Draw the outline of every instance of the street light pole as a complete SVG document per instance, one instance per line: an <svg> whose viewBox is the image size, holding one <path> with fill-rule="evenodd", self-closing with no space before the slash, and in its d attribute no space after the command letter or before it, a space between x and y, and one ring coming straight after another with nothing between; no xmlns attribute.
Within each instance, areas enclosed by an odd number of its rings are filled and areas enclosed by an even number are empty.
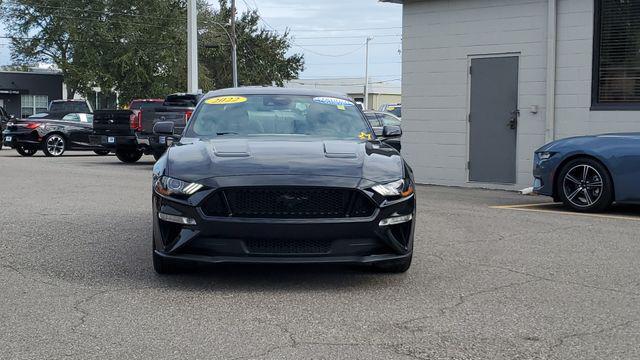
<svg viewBox="0 0 640 360"><path fill-rule="evenodd" d="M232 57L232 67L233 87L238 87L238 81L237 58L237 41L235 25L236 11L236 7L235 0L231 0L231 17L230 21L231 25L231 35Z"/></svg>
<svg viewBox="0 0 640 360"><path fill-rule="evenodd" d="M196 0L188 0L187 9L187 19L188 41L187 45L188 57L188 62L187 66L188 70L188 74L187 82L188 92L194 94L198 92L198 55L197 42L198 38L197 27L197 11Z"/></svg>
<svg viewBox="0 0 640 360"><path fill-rule="evenodd" d="M374 39L372 37L368 37L366 38L365 49L365 73L364 96L364 109L367 110L369 109L369 76L368 72L369 60L369 42Z"/></svg>

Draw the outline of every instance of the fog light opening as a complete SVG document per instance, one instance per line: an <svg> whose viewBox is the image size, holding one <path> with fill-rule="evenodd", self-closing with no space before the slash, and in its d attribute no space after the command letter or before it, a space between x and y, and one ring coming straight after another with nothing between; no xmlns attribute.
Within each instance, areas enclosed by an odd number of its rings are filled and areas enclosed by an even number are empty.
<svg viewBox="0 0 640 360"><path fill-rule="evenodd" d="M164 221L175 223L183 225L196 225L196 223L195 219L184 217L166 214L163 213L159 213L159 219L163 220Z"/></svg>
<svg viewBox="0 0 640 360"><path fill-rule="evenodd" d="M379 226L381 227L386 226L390 226L405 223L411 221L413 218L411 214L409 215L399 216L395 217L387 218L380 221Z"/></svg>

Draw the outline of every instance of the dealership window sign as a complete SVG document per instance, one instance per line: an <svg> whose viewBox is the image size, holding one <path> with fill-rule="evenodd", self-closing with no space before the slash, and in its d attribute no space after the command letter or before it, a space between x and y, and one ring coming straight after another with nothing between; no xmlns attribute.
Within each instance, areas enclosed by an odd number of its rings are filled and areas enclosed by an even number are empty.
<svg viewBox="0 0 640 360"><path fill-rule="evenodd" d="M0 94L16 95L20 94L20 91L18 90L14 90L0 89Z"/></svg>

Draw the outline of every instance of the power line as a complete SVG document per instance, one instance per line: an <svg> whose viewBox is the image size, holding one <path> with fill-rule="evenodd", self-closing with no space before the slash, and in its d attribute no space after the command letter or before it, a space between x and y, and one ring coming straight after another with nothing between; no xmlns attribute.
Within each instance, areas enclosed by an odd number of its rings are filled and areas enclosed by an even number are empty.
<svg viewBox="0 0 640 360"><path fill-rule="evenodd" d="M323 31L330 32L334 32L357 31L364 31L379 30L383 30L402 29L402 25L398 27L386 27L364 28L341 28L329 29L325 28L313 29L302 29L288 28L287 30L298 32L319 32ZM278 30L274 28L271 29L277 32L282 32L282 30Z"/></svg>
<svg viewBox="0 0 640 360"><path fill-rule="evenodd" d="M367 36L371 36L372 34L368 34L369 35L349 36L328 36L306 37L293 37L297 40L302 40L323 39L350 39L357 38L357 39L361 38L363 39L367 37ZM373 36L377 38L382 37L400 37L403 35L401 34L389 34L377 35L373 34Z"/></svg>
<svg viewBox="0 0 640 360"><path fill-rule="evenodd" d="M310 47L333 47L348 46L352 46L363 45L360 43L351 43L345 44L341 43L338 43L334 44L304 44L300 45L296 44L297 45L303 47L301 46ZM369 45L400 45L403 43L399 42L383 42L379 43L372 43Z"/></svg>

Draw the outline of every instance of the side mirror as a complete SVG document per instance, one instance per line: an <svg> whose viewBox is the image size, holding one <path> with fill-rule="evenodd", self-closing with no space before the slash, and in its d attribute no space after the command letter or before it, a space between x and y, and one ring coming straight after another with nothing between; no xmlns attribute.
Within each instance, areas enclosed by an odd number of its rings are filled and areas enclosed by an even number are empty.
<svg viewBox="0 0 640 360"><path fill-rule="evenodd" d="M399 137L402 135L402 131L400 126L390 125L388 125L383 127L382 133L382 137L389 138Z"/></svg>
<svg viewBox="0 0 640 360"><path fill-rule="evenodd" d="M173 136L174 132L174 128L175 124L173 122L163 121L164 122L159 122L155 123L153 127L153 131L155 134L167 136Z"/></svg>
<svg viewBox="0 0 640 360"><path fill-rule="evenodd" d="M9 120L15 120L16 118L17 117L13 114L10 114L9 116Z"/></svg>

